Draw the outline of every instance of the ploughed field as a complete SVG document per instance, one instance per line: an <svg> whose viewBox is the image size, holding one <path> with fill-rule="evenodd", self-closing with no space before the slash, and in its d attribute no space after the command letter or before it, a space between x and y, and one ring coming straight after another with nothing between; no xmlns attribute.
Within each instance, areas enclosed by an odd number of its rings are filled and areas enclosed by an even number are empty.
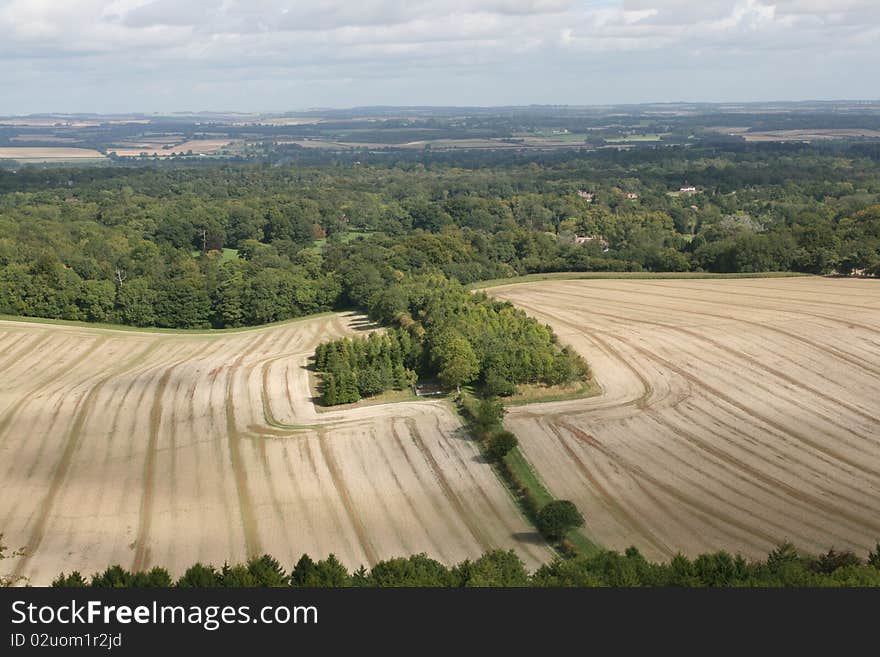
<svg viewBox="0 0 880 657"><path fill-rule="evenodd" d="M80 570L86 576L115 563L138 570L161 564L177 574L198 560L219 565L268 552L290 568L303 552L320 559L332 552L351 569L385 558L422 552L450 564L495 547L514 548L531 568L550 558L549 550L520 513L508 492L463 432L457 418L442 401L409 402L318 413L311 402L306 363L318 342L369 329L357 315L329 315L242 332L172 334L0 321L0 530L10 548L26 547L27 555L3 564L38 585L46 585L62 571Z"/></svg>
<svg viewBox="0 0 880 657"><path fill-rule="evenodd" d="M492 288L490 294L513 302L546 323L587 358L604 393L590 399L512 408L505 421L554 495L575 501L587 519L587 531L603 546L620 549L636 544L650 558L666 558L679 551L691 555L719 548L759 557L786 539L807 551L852 549L863 556L880 538L880 281L808 278L704 280L593 280L541 282Z"/></svg>

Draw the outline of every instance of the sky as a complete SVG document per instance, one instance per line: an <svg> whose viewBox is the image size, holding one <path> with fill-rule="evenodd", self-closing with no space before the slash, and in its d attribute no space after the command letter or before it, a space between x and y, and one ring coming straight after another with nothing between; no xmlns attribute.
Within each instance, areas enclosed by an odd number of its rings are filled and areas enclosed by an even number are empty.
<svg viewBox="0 0 880 657"><path fill-rule="evenodd" d="M0 0L0 114L96 112L100 113L202 111L280 112L311 108L386 105L491 106L537 104L583 105L658 102L878 99L880 90L880 0L117 0Z"/></svg>

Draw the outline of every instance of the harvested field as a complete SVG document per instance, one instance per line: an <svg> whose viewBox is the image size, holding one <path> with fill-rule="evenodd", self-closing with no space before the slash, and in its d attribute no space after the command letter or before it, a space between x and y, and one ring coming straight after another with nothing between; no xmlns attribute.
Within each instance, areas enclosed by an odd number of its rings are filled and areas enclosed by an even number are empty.
<svg viewBox="0 0 880 657"><path fill-rule="evenodd" d="M223 564L268 551L289 568L304 551L318 558L334 552L350 569L388 557L423 552L451 564L495 546L515 548L531 568L550 557L549 549L535 534L498 478L463 434L457 416L442 402L411 402L317 414L310 400L305 362L318 342L369 328L355 315L327 315L254 330L212 333L156 333L0 320L0 527L9 545L26 547L29 555L10 563L36 585L46 585L61 571L79 570L88 575L113 563L140 569L161 563L177 574L196 561Z"/></svg>
<svg viewBox="0 0 880 657"><path fill-rule="evenodd" d="M100 125L99 121L77 120L73 120L63 117L45 117L41 118L29 117L0 117L0 125L20 127L60 127L73 128L96 127Z"/></svg>
<svg viewBox="0 0 880 657"><path fill-rule="evenodd" d="M849 548L864 556L880 537L880 281L810 278L701 280L591 280L538 282L493 288L489 293L514 303L550 325L589 360L604 394L590 399L510 408L505 424L518 435L521 447L554 495L574 500L587 517L589 534L606 547L622 549L634 544L651 558L668 558L679 551L691 555L718 548L758 557L785 539L810 552Z"/></svg>
<svg viewBox="0 0 880 657"><path fill-rule="evenodd" d="M880 139L880 131L867 129L816 129L814 130L786 130L759 132L750 132L741 134L747 142L773 142L796 141L808 141L842 139Z"/></svg>
<svg viewBox="0 0 880 657"><path fill-rule="evenodd" d="M539 138L525 138L515 141L505 141L500 139L486 138L444 139L422 140L406 142L356 142L336 141L314 138L316 139L280 140L275 143L283 145L296 145L306 148L318 149L322 148L342 150L353 149L408 149L421 150L427 147L440 150L465 149L502 149L584 147L583 141L562 140L554 140Z"/></svg>
<svg viewBox="0 0 880 657"><path fill-rule="evenodd" d="M293 126L317 124L325 120L321 118L303 117L278 117L274 118L257 118L232 121L230 125L239 126L259 125L264 126Z"/></svg>
<svg viewBox="0 0 880 657"><path fill-rule="evenodd" d="M108 149L121 157L137 157L144 153L150 156L169 156L175 153L187 153L191 150L193 154L212 154L234 142L228 139L218 139L216 140L192 140L179 143L172 142L166 143L156 140L149 143L138 144L131 147L114 148Z"/></svg>
<svg viewBox="0 0 880 657"><path fill-rule="evenodd" d="M706 130L734 136L740 136L749 142L771 142L833 140L862 139L880 139L880 130L854 128L836 129L800 129L757 131L751 132L749 127L734 127L714 126L705 128Z"/></svg>
<svg viewBox="0 0 880 657"><path fill-rule="evenodd" d="M9 142L36 142L62 144L70 144L81 143L81 139L70 137L59 137L48 134L29 134L27 135L11 137Z"/></svg>
<svg viewBox="0 0 880 657"><path fill-rule="evenodd" d="M105 157L99 152L94 150L81 148L59 147L0 147L0 159L33 160L74 159L100 159Z"/></svg>

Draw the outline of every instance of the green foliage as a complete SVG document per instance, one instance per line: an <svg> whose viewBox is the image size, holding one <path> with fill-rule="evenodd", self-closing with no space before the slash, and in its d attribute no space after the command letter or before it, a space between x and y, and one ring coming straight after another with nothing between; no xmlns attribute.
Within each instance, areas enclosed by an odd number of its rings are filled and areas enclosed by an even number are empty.
<svg viewBox="0 0 880 657"><path fill-rule="evenodd" d="M225 563L219 574L219 585L224 587L237 588L252 588L261 585L253 574L247 564L239 564L232 566Z"/></svg>
<svg viewBox="0 0 880 657"><path fill-rule="evenodd" d="M474 562L466 561L460 564L453 569L454 578L458 581L458 585L466 587L523 587L529 585L529 574L519 556L512 550L494 550L484 554Z"/></svg>
<svg viewBox="0 0 880 657"><path fill-rule="evenodd" d="M501 430L505 409L502 403L496 399L486 398L476 398L465 402L464 407L470 418L473 429L481 436L492 432Z"/></svg>
<svg viewBox="0 0 880 657"><path fill-rule="evenodd" d="M840 569L846 568L850 566L857 566L861 564L861 560L856 555L850 551L836 551L832 548L828 552L821 555L816 559L812 561L810 565L813 570L826 574L831 574Z"/></svg>
<svg viewBox="0 0 880 657"><path fill-rule="evenodd" d="M511 431L502 430L491 435L488 441L487 451L491 458L497 461L501 461L508 453L518 445L518 441L515 435Z"/></svg>
<svg viewBox="0 0 880 657"><path fill-rule="evenodd" d="M321 402L327 406L356 402L363 398L372 397L390 389L405 389L414 378L414 373L407 366L418 358L417 346L405 331L392 329L383 333L373 333L366 338L344 339L321 344L317 347L314 359L315 369L322 373Z"/></svg>
<svg viewBox="0 0 880 657"><path fill-rule="evenodd" d="M166 569L157 566L146 572L142 572L134 573L132 579L132 586L140 588L167 588L172 586L173 581L170 574Z"/></svg>
<svg viewBox="0 0 880 657"><path fill-rule="evenodd" d="M724 587L733 586L747 577L747 564L744 558L738 555L734 557L724 551L715 553L699 555L693 562L693 571L695 580L703 586L716 587Z"/></svg>
<svg viewBox="0 0 880 657"><path fill-rule="evenodd" d="M566 560L559 559L538 569L532 579L533 585L544 587L590 587L601 586L622 587L645 586L669 586L669 577L663 572L666 568L657 566L646 561L636 549L630 548L624 555L610 551L602 551L592 556L580 556Z"/></svg>
<svg viewBox="0 0 880 657"><path fill-rule="evenodd" d="M352 577L344 567L332 553L327 559L315 563L309 556L304 554L297 563L291 573L290 580L290 585L296 587L309 587L332 588L347 587L352 585Z"/></svg>
<svg viewBox="0 0 880 657"><path fill-rule="evenodd" d="M79 571L74 571L67 575L63 573L51 583L51 587L56 588L83 588L88 586L89 584Z"/></svg>
<svg viewBox="0 0 880 657"><path fill-rule="evenodd" d="M303 554L291 572L290 579L291 586L298 587L306 587L311 585L311 583L317 579L317 569L315 563L307 554Z"/></svg>
<svg viewBox="0 0 880 657"><path fill-rule="evenodd" d="M103 573L96 573L91 580L91 588L125 588L134 586L134 575L119 565L115 565L107 568Z"/></svg>
<svg viewBox="0 0 880 657"><path fill-rule="evenodd" d="M507 379L502 375L491 369L485 372L482 389L482 393L488 398L497 397L508 397L517 393L517 387L513 382Z"/></svg>
<svg viewBox="0 0 880 657"><path fill-rule="evenodd" d="M480 372L480 363L470 342L464 336L453 329L448 329L441 332L433 338L431 348L432 355L434 359L438 377L447 388L457 388L474 380Z"/></svg>
<svg viewBox="0 0 880 657"><path fill-rule="evenodd" d="M518 383L562 384L585 378L590 373L586 363L573 351L560 347L553 332L510 304L493 301L483 294L474 295L438 274L414 279L402 277L375 296L378 306L370 315L397 325L383 334L372 334L367 338L339 340L321 345L315 351L315 369L323 373L322 400L325 405L349 403L393 388L402 389L417 377L438 379L445 387L452 389L479 380L483 389L513 392ZM397 300L390 312L386 307L389 297Z"/></svg>
<svg viewBox="0 0 880 657"><path fill-rule="evenodd" d="M332 554L318 562L303 554L287 578L276 560L269 556L252 559L246 564L226 565L219 571L212 566L195 564L176 582L177 587L225 586L232 587L276 586L311 587L510 587L523 586L546 587L794 587L841 586L880 587L880 570L876 566L876 551L864 562L852 553L832 550L816 557L801 556L791 544L785 543L773 550L765 560L752 561L723 551L701 554L692 559L679 554L667 562L649 562L634 546L622 553L602 549L593 554L557 559L540 567L531 576L513 550L491 550L474 560L466 560L450 568L424 554L383 560L369 570L362 566L350 573ZM167 571L159 567L143 573L132 573L119 566L114 566L86 581L78 572L58 576L52 587L167 587L172 585Z"/></svg>
<svg viewBox="0 0 880 657"><path fill-rule="evenodd" d="M780 571L790 566L797 565L802 565L804 561L793 544L789 542L785 542L776 547L768 556L766 563L766 567L773 571Z"/></svg>
<svg viewBox="0 0 880 657"><path fill-rule="evenodd" d="M519 383L564 384L587 377L590 370L581 357L571 350L561 347L552 331L509 304L495 301L482 294L474 295L440 274L412 279L402 277L374 296L379 307L371 307L370 315L396 325L381 334L375 333L366 338L344 339L318 345L314 357L315 369L322 373L321 400L326 405L351 403L393 388L401 389L413 383L416 378L438 379L446 388L453 389L474 381L481 382L480 390L513 393ZM501 419L483 418L477 413L475 421L483 426L479 431ZM391 311L387 307L390 298L395 300Z"/></svg>
<svg viewBox="0 0 880 657"><path fill-rule="evenodd" d="M562 560L558 559L547 565L542 566L537 570L532 579L532 585L536 587L550 588L573 587L597 587L605 585L605 581L597 574L590 570L591 561L584 557L579 557L569 560Z"/></svg>
<svg viewBox="0 0 880 657"><path fill-rule="evenodd" d="M173 581L168 571L160 567L155 567L149 571L143 572L131 572L118 565L107 568L103 573L97 573L92 577L90 585L93 588L166 588L172 586ZM58 585L67 587L68 583L62 579ZM68 580L79 574L75 573L68 577ZM79 577L72 580L77 585Z"/></svg>
<svg viewBox="0 0 880 657"><path fill-rule="evenodd" d="M454 580L453 575L448 568L441 563L428 557L424 553L406 558L397 558L381 561L372 568L370 575L370 582L372 586L381 587L444 587L451 586Z"/></svg>
<svg viewBox="0 0 880 657"><path fill-rule="evenodd" d="M177 582L177 587L184 588L196 588L215 587L220 586L220 575L214 567L210 565L204 565L199 562L188 568L184 574Z"/></svg>
<svg viewBox="0 0 880 657"><path fill-rule="evenodd" d="M370 581L369 574L365 567L362 565L352 574L351 578L352 586L361 588L370 587Z"/></svg>
<svg viewBox="0 0 880 657"><path fill-rule="evenodd" d="M537 518L538 529L548 538L556 540L561 539L567 532L584 525L584 518L573 503L567 500L555 500L545 505L538 513Z"/></svg>
<svg viewBox="0 0 880 657"><path fill-rule="evenodd" d="M529 363L521 368L504 335L477 336L444 319L435 332L417 312L427 298L406 283L435 275L464 283L553 271L683 271L750 272L791 269L812 273L880 273L880 165L877 160L802 146L796 153L772 146L745 150L729 145L705 150L695 144L687 150L577 153L525 163L504 154L484 155L492 161L463 175L457 161L476 155L453 154L427 168L379 164L369 167L254 167L44 169L0 176L0 313L173 328L234 327L278 321L343 306L364 308L383 324L416 321L438 339L446 329L459 331L481 361L478 379L492 395L508 395L512 381L553 377L550 362ZM696 196L667 194L686 178L703 190ZM637 202L624 200L620 190L635 187L641 191ZM449 382L465 380L469 367L451 369ZM597 196L590 204L575 194L588 185ZM320 249L313 248L316 237L326 235ZM576 236L597 238L578 244ZM559 378L568 376L561 361Z"/></svg>
<svg viewBox="0 0 880 657"><path fill-rule="evenodd" d="M269 555L264 555L250 559L247 564L247 569L256 586L263 587L277 587L286 586L289 582L289 578L278 561Z"/></svg>

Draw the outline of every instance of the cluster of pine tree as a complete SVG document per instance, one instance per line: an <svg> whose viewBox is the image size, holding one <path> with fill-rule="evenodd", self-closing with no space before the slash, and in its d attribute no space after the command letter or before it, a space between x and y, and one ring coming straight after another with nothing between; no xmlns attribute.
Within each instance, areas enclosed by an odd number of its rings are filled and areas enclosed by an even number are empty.
<svg viewBox="0 0 880 657"><path fill-rule="evenodd" d="M199 563L192 566L176 581L161 566L142 573L131 572L119 566L114 566L87 579L78 572L60 575L53 583L53 587L267 587L364 587L461 587L465 586L610 587L755 587L880 586L880 544L864 561L851 552L831 550L819 556L802 555L790 544L783 544L771 552L765 560L752 561L724 552L706 553L691 559L679 554L666 563L650 562L634 547L623 553L612 551L555 560L530 574L514 551L493 550L474 560L466 560L450 568L424 554L382 560L367 571L363 566L351 573L334 555L317 562L304 554L288 573L276 559L268 555L253 558L244 564L226 565L219 569Z"/></svg>
<svg viewBox="0 0 880 657"><path fill-rule="evenodd" d="M373 333L366 338L342 339L318 345L315 355L315 369L322 374L321 401L326 406L356 402L361 399L374 396L390 389L401 390L415 382L415 366L421 355L421 347L406 330L392 329L384 333Z"/></svg>
<svg viewBox="0 0 880 657"><path fill-rule="evenodd" d="M560 345L553 331L511 304L494 300L481 293L475 294L440 274L411 277L401 274L400 279L371 295L366 305L373 319L393 327L383 336L373 335L366 339L345 339L319 345L315 355L315 369L323 374L322 400L325 405L351 403L393 388L401 389L418 378L435 378L448 389L456 389L463 385L476 384L485 396L511 396L520 384L560 385L586 379L590 368L576 352Z"/></svg>
<svg viewBox="0 0 880 657"><path fill-rule="evenodd" d="M404 277L395 285L388 286L371 297L368 307L371 317L383 323L396 324L406 328L424 342L426 374L436 377L449 388L475 383L486 396L503 396L514 394L518 385L539 383L556 386L589 377L589 368L583 359L573 351L560 345L552 330L509 303L496 301L483 294L469 292L456 281L449 280L439 273L416 277Z"/></svg>

